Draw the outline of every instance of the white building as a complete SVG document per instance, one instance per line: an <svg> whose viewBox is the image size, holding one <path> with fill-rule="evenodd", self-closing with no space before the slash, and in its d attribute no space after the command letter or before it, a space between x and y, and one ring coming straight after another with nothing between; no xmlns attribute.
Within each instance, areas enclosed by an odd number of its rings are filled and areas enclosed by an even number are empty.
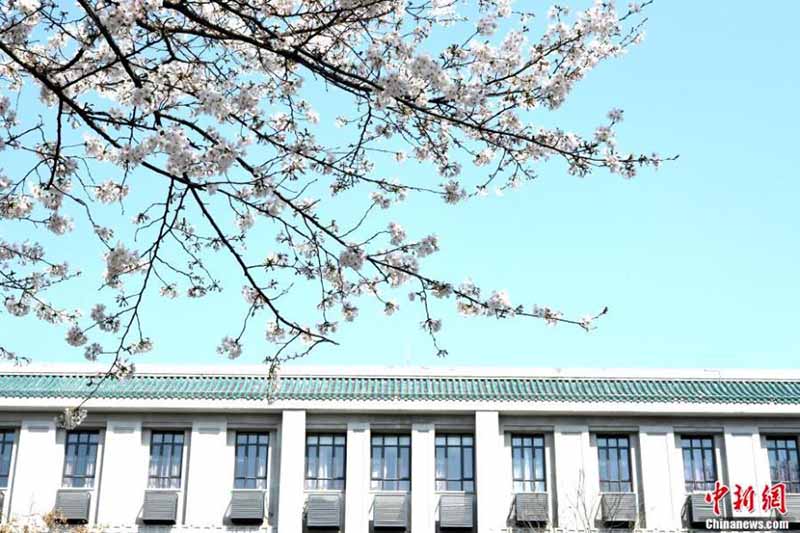
<svg viewBox="0 0 800 533"><path fill-rule="evenodd" d="M701 496L717 482L755 486L758 500L763 486L785 481L789 493L800 492L797 441L800 430L800 372L622 371L369 369L355 370L284 369L275 391L264 379L264 368L234 370L144 367L126 381L105 381L86 405L90 414L74 432L57 428L54 417L64 408L75 406L93 387L86 385L101 367L50 367L0 369L0 486L3 518L47 513L57 507L64 515L115 531L147 531L151 524L172 524L175 531L257 529L291 533L318 529L363 533L387 530L433 533L440 530L494 532L535 526L568 529L620 526L652 530L679 530L701 521L711 512ZM800 508L790 493L787 515L793 521Z"/></svg>

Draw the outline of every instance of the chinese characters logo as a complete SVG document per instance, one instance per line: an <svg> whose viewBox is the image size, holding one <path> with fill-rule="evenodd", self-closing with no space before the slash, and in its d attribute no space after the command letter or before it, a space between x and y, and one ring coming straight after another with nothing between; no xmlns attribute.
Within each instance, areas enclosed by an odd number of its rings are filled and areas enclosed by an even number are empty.
<svg viewBox="0 0 800 533"><path fill-rule="evenodd" d="M784 483L778 483L771 485L765 485L761 493L760 510L766 513L776 510L781 515L786 514L786 487ZM756 509L756 491L752 485L744 486L735 483L733 493L733 511L754 513ZM716 481L714 489L706 493L704 499L706 503L712 504L713 513L719 517L722 513L721 504L724 498L731 492L728 486Z"/></svg>

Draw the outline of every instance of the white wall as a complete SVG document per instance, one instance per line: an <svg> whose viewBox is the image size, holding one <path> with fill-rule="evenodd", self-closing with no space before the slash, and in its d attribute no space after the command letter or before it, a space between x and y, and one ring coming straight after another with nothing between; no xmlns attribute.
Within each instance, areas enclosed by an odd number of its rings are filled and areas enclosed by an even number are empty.
<svg viewBox="0 0 800 533"><path fill-rule="evenodd" d="M673 449L675 445L675 438L670 426L642 426L640 430L639 439L641 462L641 473L646 525L650 529L654 528L665 529L680 527L680 516L676 510L675 493L683 493L682 472L682 464L675 464ZM681 473L679 486L675 487L675 479L673 472Z"/></svg>
<svg viewBox="0 0 800 533"><path fill-rule="evenodd" d="M559 528L573 528L584 529L593 525L597 512L599 487L597 480L597 458L592 456L588 426L576 426L558 425L554 429L556 492Z"/></svg>
<svg viewBox="0 0 800 533"><path fill-rule="evenodd" d="M737 483L744 488L751 485L754 489L754 503L756 510L760 509L761 501L761 493L765 485L769 483L769 474L768 465L765 473L759 462L759 458L762 454L766 458L766 450L762 450L758 428L753 426L738 424L726 424L724 428L724 444L727 461L727 473L731 495L733 495ZM746 516L750 513L744 509L738 512L732 509L733 516Z"/></svg>
<svg viewBox="0 0 800 533"><path fill-rule="evenodd" d="M507 480L503 478L504 470L499 463L502 459L505 450L504 435L500 432L499 415L497 411L480 411L475 413L475 444L477 516L477 531L491 533L498 532L505 528L506 517L509 509L508 494L506 489L508 485Z"/></svg>
<svg viewBox="0 0 800 533"><path fill-rule="evenodd" d="M14 485L11 497L11 515L20 517L32 514L43 514L52 510L55 502L56 491L60 488L62 479L64 452L63 442L57 443L57 431L53 417L22 420L20 431Z"/></svg>
<svg viewBox="0 0 800 533"><path fill-rule="evenodd" d="M502 418L498 411L479 411L474 414L476 465L477 532L492 533L504 527L510 508L512 491L510 433L516 431L534 431L547 435L549 484L558 528L581 528L595 521L599 499L597 454L590 435L599 427L592 422L547 424L540 419L515 416ZM682 454L676 438L682 433L708 432L717 435L718 467L725 474L722 480L756 487L757 495L769 479L769 467L757 421L731 421L717 427L685 426L678 419L638 425L628 422L623 431L638 434L641 488L647 529L680 529L682 508L685 503ZM118 415L107 417L98 466L98 476L93 500L98 506L98 523L123 527L136 523L146 487L149 458L149 427L155 427L146 415ZM186 527L213 528L221 525L229 503L233 483L234 449L228 417L199 414L173 421L174 427L191 427L185 461L188 477L184 477ZM22 420L15 449L16 459L12 485L6 493L12 515L20 516L51 511L62 480L64 450L63 431L56 430L52 417L30 416ZM270 525L279 524L279 533L302 533L303 526L306 411L290 410L283 412L280 425L271 442L271 464ZM413 533L434 533L437 501L435 486L435 436L437 429L452 429L452 422L443 416L405 419L411 425L412 457L411 526ZM370 415L350 416L347 425L347 476L345 496L345 524L347 533L367 533L372 500L369 485L370 455L370 428L386 423L385 416L377 425ZM348 418L332 412L327 422L343 426ZM791 424L782 430L789 435ZM275 429L277 419L268 422Z"/></svg>
<svg viewBox="0 0 800 533"><path fill-rule="evenodd" d="M280 433L280 476L278 500L278 533L301 533L303 528L302 519L304 500L305 448L306 412L301 410L288 410L283 412Z"/></svg>
<svg viewBox="0 0 800 533"><path fill-rule="evenodd" d="M230 501L233 484L235 453L234 446L229 444L226 419L203 417L194 421L191 433L187 482L184 488L186 495L186 523L199 526L221 524L224 518Z"/></svg>
<svg viewBox="0 0 800 533"><path fill-rule="evenodd" d="M104 464L98 498L98 523L107 525L130 524L135 523L141 509L147 482L147 476L149 461L149 445L144 441L141 419L128 417L113 417L108 420L105 435ZM122 493L126 497L119 497Z"/></svg>
<svg viewBox="0 0 800 533"><path fill-rule="evenodd" d="M370 476L370 454L371 450L370 441L370 427L368 423L358 422L348 422L347 427L346 455L345 508L345 530L349 533L367 533L369 529L369 515L371 500L369 492Z"/></svg>
<svg viewBox="0 0 800 533"><path fill-rule="evenodd" d="M433 533L435 529L435 514L436 506L435 483L435 429L433 424L418 423L412 425L411 442L411 527L412 533Z"/></svg>

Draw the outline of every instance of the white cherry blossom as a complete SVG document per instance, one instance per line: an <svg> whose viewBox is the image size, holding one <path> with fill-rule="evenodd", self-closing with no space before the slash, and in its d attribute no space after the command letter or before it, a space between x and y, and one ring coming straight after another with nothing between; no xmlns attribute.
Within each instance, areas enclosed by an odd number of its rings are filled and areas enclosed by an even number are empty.
<svg viewBox="0 0 800 533"><path fill-rule="evenodd" d="M548 306L512 306L509 293L432 275L429 258L447 245L437 237L436 209L470 209L472 200L493 191L506 196L534 178L542 164L584 178L599 170L631 179L644 167L658 167L665 159L654 153L628 154L615 133L624 111L598 108L597 119L570 130L546 114L564 104L589 71L641 41L646 1L618 12L612 2L598 0L579 12L560 5L536 14L533 3L508 0L261 0L234 3L211 0L205 2L13 0L0 4L0 151L14 164L0 169L0 291L3 319L33 315L45 325L69 325L66 343L81 348L88 361L108 357L110 377L123 378L135 369L126 358L152 350L146 302L158 297L199 299L221 291L235 275L232 303L242 318L241 333L223 337L216 352L233 359L246 353L251 336L266 344L271 368L335 340L339 329L376 310L388 316L401 312L394 298L410 295L403 312L417 313L439 356L440 306L453 305L465 317L533 317L549 324L569 323L589 331L604 312L574 320ZM86 248L82 265L67 265L62 254L70 234ZM63 296L101 287L88 313ZM289 292L303 294L305 306L284 305ZM2 358L21 359L16 350L0 346ZM65 424L76 421L77 411L64 414ZM55 290L60 284L75 287L72 291Z"/></svg>

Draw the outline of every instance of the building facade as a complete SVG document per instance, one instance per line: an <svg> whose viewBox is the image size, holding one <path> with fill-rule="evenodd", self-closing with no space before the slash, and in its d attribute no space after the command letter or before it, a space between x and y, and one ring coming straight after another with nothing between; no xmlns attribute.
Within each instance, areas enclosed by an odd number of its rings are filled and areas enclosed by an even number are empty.
<svg viewBox="0 0 800 533"><path fill-rule="evenodd" d="M756 372L666 371L623 371L367 369L355 370L285 369L277 383L266 382L263 368L235 370L143 367L127 380L102 382L86 405L89 415L75 430L59 429L54 418L66 407L73 407L96 386L88 386L100 367L8 367L0 371L0 489L3 520L57 511L66 518L111 531L147 531L150 527L180 531L261 529L282 533L313 531L434 533L440 531L501 532L545 527L572 530L617 527L653 530L679 530L698 526L713 513L703 497L719 483L754 487L760 500L761 488L783 483L788 493L785 519L800 520L800 469L797 449L800 432L800 374ZM729 499L721 502L729 516L745 516L748 511L732 509Z"/></svg>

